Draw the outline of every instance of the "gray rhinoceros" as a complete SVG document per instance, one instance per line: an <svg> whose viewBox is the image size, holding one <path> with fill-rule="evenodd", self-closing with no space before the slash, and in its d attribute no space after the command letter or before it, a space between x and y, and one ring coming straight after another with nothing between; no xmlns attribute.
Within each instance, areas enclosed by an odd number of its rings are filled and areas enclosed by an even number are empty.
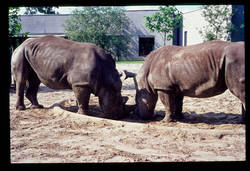
<svg viewBox="0 0 250 171"><path fill-rule="evenodd" d="M109 114L116 118L122 117L127 97L122 97L121 94L122 83L120 79L120 75L116 69L115 63L111 55L92 43L81 43L52 36L47 36L39 38L30 38L23 42L13 53L11 61L11 67L16 83L16 93L17 95L16 110L25 110L24 99L24 87L26 82L28 82L28 87L25 95L32 104L31 108L42 108L43 106L38 103L37 97L38 87L41 82L48 87L52 89L72 89L76 98L78 106L78 113L84 114L88 112L88 105L91 92L92 93L99 97L99 104L104 113Z"/></svg>
<svg viewBox="0 0 250 171"><path fill-rule="evenodd" d="M152 117L154 113L154 109L159 96L166 109L166 114L164 120L171 121L183 118L182 112L183 100L184 96L203 98L210 97L223 93L228 88L234 95L240 99L243 105L242 108L242 120L244 123L245 113L245 51L244 42L211 41L204 43L184 47L176 46L165 46L153 51L147 56L143 65L140 69L136 77L135 84L137 80L138 84L136 95L136 103L137 107L136 111L142 119L148 119ZM135 77L135 73L127 72L127 77Z"/></svg>

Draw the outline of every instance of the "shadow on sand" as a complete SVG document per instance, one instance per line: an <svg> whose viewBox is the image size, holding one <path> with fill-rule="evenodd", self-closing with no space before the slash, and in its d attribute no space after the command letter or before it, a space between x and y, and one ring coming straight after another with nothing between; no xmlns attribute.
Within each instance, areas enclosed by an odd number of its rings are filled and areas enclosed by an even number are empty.
<svg viewBox="0 0 250 171"><path fill-rule="evenodd" d="M193 124L203 123L211 125L233 124L240 124L241 122L241 115L239 114L225 113L218 113L210 112L202 114L198 114L194 112L189 113L185 112L183 114L184 118L177 121L179 122ZM148 120L144 120L140 119L137 115L132 112L131 112L121 119L118 120L122 121L140 123L158 122L156 121L164 122L165 112L166 111L159 110L155 110L155 115L152 119ZM58 106L64 110L75 113L77 113L78 107L74 105L71 104L76 102L73 100L65 100L65 101L58 103L54 104L48 108L54 108L52 107ZM94 104L89 106L89 116L103 118L116 120L109 115L105 115L101 110L98 104Z"/></svg>
<svg viewBox="0 0 250 171"><path fill-rule="evenodd" d="M56 92L64 91L69 92L73 90L68 89L57 90L51 89L43 85L40 85L38 91L38 93L42 93L55 92ZM11 86L9 90L9 93L16 93L16 90L14 86ZM26 92L27 88L25 86L24 92Z"/></svg>

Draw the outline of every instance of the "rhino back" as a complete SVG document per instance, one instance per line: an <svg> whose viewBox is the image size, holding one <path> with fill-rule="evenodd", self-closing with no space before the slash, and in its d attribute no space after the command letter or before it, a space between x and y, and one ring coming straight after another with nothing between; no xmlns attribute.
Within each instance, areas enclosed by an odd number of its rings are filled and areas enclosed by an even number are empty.
<svg viewBox="0 0 250 171"><path fill-rule="evenodd" d="M168 63L168 60L171 58L166 57L165 53L168 52L169 57L172 54L169 54L179 48L178 46L165 46L151 52L146 58L136 77L136 78L138 81L139 90L140 89L144 89L144 88L148 91L154 92L154 90L157 86L158 88L163 87L158 85L163 85L162 82L163 81L162 78L167 79L165 70L164 69L166 63ZM166 77L161 77L164 76Z"/></svg>
<svg viewBox="0 0 250 171"><path fill-rule="evenodd" d="M42 83L51 88L56 89L63 89L67 88L71 89L73 85L88 85L92 87L95 87L98 81L99 76L98 74L102 69L100 64L102 60L105 60L106 56L102 56L101 52L104 53L100 48L93 44L89 43L81 43L63 39L52 36L45 36L45 37L34 39L27 42L25 48L25 55L28 61L33 69L37 74Z"/></svg>
<svg viewBox="0 0 250 171"><path fill-rule="evenodd" d="M159 89L173 91L181 91L184 95L188 96L197 97L209 97L224 92L226 88L224 77L224 49L230 42L218 41L212 41L204 43L190 46L183 47L171 46L167 46L159 49L157 53L153 57L150 67L150 71L147 77L150 86L154 89Z"/></svg>

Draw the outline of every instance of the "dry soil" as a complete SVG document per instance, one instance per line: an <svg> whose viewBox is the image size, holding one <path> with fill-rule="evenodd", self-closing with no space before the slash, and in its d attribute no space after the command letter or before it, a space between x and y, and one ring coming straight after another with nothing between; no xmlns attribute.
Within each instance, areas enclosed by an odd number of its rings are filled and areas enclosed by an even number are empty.
<svg viewBox="0 0 250 171"><path fill-rule="evenodd" d="M211 98L204 98L202 99L185 97L183 109L185 119L172 123L166 123L162 120L165 114L163 106L159 100L155 109L155 119L148 121L144 121L131 114L125 118L120 120L113 120L103 114L100 109L98 103L98 98L92 95L90 101L90 115L81 115L76 113L76 104L74 95L71 90L56 91L41 85L39 90L38 97L39 103L44 105L45 109L29 109L30 102L25 98L26 111L15 111L16 94L14 90L10 90L10 153L11 163L47 163L118 162L157 162L180 161L242 161L246 160L246 149L245 124L240 124L241 112L241 104L239 100L227 90L225 93ZM134 104L135 92L133 81L132 79L128 79L123 82L122 95L130 97L127 104ZM142 64L118 64L117 67L120 70L126 69L137 73Z"/></svg>

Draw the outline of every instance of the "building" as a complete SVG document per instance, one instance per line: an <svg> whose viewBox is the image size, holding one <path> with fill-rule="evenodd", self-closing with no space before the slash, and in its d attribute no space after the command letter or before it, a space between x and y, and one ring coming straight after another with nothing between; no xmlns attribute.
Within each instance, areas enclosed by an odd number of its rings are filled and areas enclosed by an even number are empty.
<svg viewBox="0 0 250 171"><path fill-rule="evenodd" d="M202 16L203 8L200 9L184 13L183 16L183 46L196 44L198 43L202 43L203 41L201 34L199 32L201 29L202 31L204 27L208 26L209 23L205 21L204 17ZM244 41L244 5L232 5L232 10L234 15L233 15L231 19L231 23L233 24L235 29L232 30L231 35L231 41ZM226 22L222 23L220 24L226 24Z"/></svg>
<svg viewBox="0 0 250 171"><path fill-rule="evenodd" d="M202 16L202 10L204 9L200 9L196 10L184 13L183 16L183 46L191 45L203 42L203 40L199 32L207 23L206 22Z"/></svg>
<svg viewBox="0 0 250 171"><path fill-rule="evenodd" d="M151 16L159 10L131 10L126 12L127 15L130 21L130 25L128 29L127 34L131 36L131 42L129 47L128 52L127 58L133 58L141 56L145 56L153 50L163 46L163 40L160 34L155 32L153 33L148 30L145 25L145 20L144 16ZM70 14L58 14L54 15L22 15L20 16L22 24L22 33L29 32L28 37L38 37L48 35L50 34L66 38L64 29L63 25L68 18L69 18ZM173 44L178 45L182 45L182 29L177 29L174 33L174 39L165 43L168 45L172 45Z"/></svg>

